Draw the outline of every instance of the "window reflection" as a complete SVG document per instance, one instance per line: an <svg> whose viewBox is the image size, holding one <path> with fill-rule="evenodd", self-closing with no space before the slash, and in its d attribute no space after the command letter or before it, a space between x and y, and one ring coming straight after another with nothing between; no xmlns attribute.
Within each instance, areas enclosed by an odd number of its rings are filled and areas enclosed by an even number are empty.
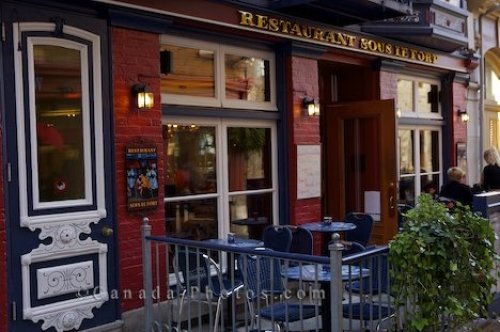
<svg viewBox="0 0 500 332"><path fill-rule="evenodd" d="M216 199L201 199L195 200L172 202L165 203L166 231L167 235L196 240L201 240L218 237L217 208L217 203Z"/></svg>
<svg viewBox="0 0 500 332"><path fill-rule="evenodd" d="M167 45L162 45L162 49L163 63L168 67L163 69L169 72L161 76L161 92L180 95L186 95L202 97L215 97L215 88L214 51L179 46Z"/></svg>
<svg viewBox="0 0 500 332"><path fill-rule="evenodd" d="M166 189L165 187L166 197L171 197L198 194L215 193L217 189L216 158L216 149L215 128L192 125L183 126L170 124L163 127L165 142L165 156L166 164L165 171Z"/></svg>
<svg viewBox="0 0 500 332"><path fill-rule="evenodd" d="M402 112L413 112L413 82L409 80L399 79L397 81L397 108Z"/></svg>
<svg viewBox="0 0 500 332"><path fill-rule="evenodd" d="M231 191L263 189L271 188L272 183L271 174L271 144L270 135L271 133L269 128L256 128L232 127L227 129L228 155L229 189Z"/></svg>
<svg viewBox="0 0 500 332"><path fill-rule="evenodd" d="M35 90L36 125L38 176L39 202L49 202L85 198L84 154L83 145L82 96L81 53L77 50L58 46L44 45L33 46L34 64Z"/></svg>
<svg viewBox="0 0 500 332"><path fill-rule="evenodd" d="M434 172L439 171L439 139L439 135L437 131L426 130L422 130L420 133L420 161L421 173Z"/></svg>
<svg viewBox="0 0 500 332"><path fill-rule="evenodd" d="M235 195L230 197L230 213L231 231L239 236L254 239L262 239L262 234L264 227L272 223L272 193L265 193L262 194Z"/></svg>
<svg viewBox="0 0 500 332"><path fill-rule="evenodd" d="M411 174L415 172L415 164L413 148L414 148L413 134L413 130L399 130L398 135L399 133L399 144L400 166L400 174Z"/></svg>
<svg viewBox="0 0 500 332"><path fill-rule="evenodd" d="M225 83L226 99L235 99L260 102L270 101L269 63L269 61L253 57L225 54L225 71L226 79Z"/></svg>

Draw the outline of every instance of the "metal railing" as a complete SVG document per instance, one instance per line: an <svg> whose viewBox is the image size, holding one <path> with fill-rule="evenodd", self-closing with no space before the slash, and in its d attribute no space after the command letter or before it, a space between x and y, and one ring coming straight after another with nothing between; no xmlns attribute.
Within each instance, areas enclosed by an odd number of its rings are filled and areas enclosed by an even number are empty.
<svg viewBox="0 0 500 332"><path fill-rule="evenodd" d="M171 237L153 237L146 217L142 227L143 243L144 301L144 331L270 331L282 330L299 331L345 331L393 329L396 322L391 302L387 260L388 248L384 247L370 249L359 254L342 257L344 247L339 236L335 233L329 246L330 257L277 252L258 247L247 249L236 246L218 245L209 242L188 240Z"/></svg>

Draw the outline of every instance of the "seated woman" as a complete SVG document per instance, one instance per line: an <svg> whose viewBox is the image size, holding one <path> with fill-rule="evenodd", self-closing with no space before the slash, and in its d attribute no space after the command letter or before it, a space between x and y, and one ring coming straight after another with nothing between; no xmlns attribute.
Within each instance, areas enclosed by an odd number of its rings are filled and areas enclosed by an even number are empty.
<svg viewBox="0 0 500 332"><path fill-rule="evenodd" d="M458 167L452 167L447 170L449 182L442 187L439 196L439 200L445 202L449 202L454 206L453 202L459 202L463 205L472 206L473 195L470 187L462 182L465 178L465 172Z"/></svg>

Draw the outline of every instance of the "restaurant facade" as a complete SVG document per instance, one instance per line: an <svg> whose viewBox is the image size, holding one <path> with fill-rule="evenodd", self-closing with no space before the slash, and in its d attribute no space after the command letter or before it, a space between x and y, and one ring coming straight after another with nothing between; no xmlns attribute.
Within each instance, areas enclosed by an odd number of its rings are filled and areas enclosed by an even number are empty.
<svg viewBox="0 0 500 332"><path fill-rule="evenodd" d="M467 123L462 121L474 60L468 51L468 12L459 2L435 0L430 7L419 7L418 1L353 1L340 5L325 1L117 1L1 1L2 24L1 63L1 167L0 188L0 331L64 331L73 330L112 331L134 330L143 303L140 225L148 217L154 235L169 235L196 240L227 237L228 233L257 239L268 224L298 225L330 216L339 221L351 211L368 212L375 220L372 243L387 243L397 232L397 204L413 204L420 193L436 191L446 180L446 169L454 164L467 168ZM427 31L433 25L429 36L407 32ZM320 251L321 243L316 240L315 251Z"/></svg>

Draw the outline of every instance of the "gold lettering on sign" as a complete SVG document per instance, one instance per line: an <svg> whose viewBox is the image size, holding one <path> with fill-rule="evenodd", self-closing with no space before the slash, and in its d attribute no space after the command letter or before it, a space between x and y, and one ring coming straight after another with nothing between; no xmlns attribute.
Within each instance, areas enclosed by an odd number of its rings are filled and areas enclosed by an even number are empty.
<svg viewBox="0 0 500 332"><path fill-rule="evenodd" d="M356 48L373 53L392 56L398 58L434 64L439 60L436 54L426 51L401 46L386 42L379 41L367 38L358 38L357 36L337 31L327 30L312 26L305 25L274 17L270 17L240 10L240 25L299 37L346 47Z"/></svg>

